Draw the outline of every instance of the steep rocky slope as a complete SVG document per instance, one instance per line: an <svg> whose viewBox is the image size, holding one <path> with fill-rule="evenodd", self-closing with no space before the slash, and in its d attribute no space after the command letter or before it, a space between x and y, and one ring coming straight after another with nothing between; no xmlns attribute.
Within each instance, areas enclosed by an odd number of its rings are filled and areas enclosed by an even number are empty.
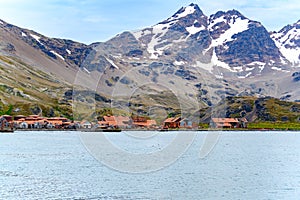
<svg viewBox="0 0 300 200"><path fill-rule="evenodd" d="M299 101L300 97L299 82L300 78L299 59L299 21L292 25L288 25L278 32L269 33L261 23L247 18L237 10L221 11L209 16L205 15L196 3L180 9L172 16L150 27L135 31L127 31L117 35L106 42L92 44L88 45L69 40L49 38L33 31L20 28L0 20L0 63L2 76L0 80L2 87L1 99L3 104L21 102L43 102L47 103L54 99L72 104L77 104L81 106L87 105L79 112L110 105L113 109L149 114L150 110L157 110L158 114L178 111L189 114L204 107L216 105L221 100L229 96L250 96L261 97L270 96L290 101ZM16 88L22 92L17 92Z"/></svg>
<svg viewBox="0 0 300 200"><path fill-rule="evenodd" d="M239 118L244 117L250 122L291 122L300 123L300 103L294 102L288 102L280 100L275 98L269 97L263 97L259 98L255 97L226 97L223 102L219 104L212 108L207 108L200 111L201 121L204 122L210 122L211 116L216 117Z"/></svg>
<svg viewBox="0 0 300 200"><path fill-rule="evenodd" d="M270 35L282 53L292 64L296 66L300 66L300 20L295 23L291 25L288 25L283 28L278 32L274 32Z"/></svg>

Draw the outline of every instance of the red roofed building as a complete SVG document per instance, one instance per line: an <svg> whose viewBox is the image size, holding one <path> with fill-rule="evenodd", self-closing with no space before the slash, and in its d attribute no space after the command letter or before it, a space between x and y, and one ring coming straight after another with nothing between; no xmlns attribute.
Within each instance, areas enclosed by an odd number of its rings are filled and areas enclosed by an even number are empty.
<svg viewBox="0 0 300 200"><path fill-rule="evenodd" d="M212 118L211 125L212 128L246 128L246 126L247 120L244 118L239 119L237 118Z"/></svg>
<svg viewBox="0 0 300 200"><path fill-rule="evenodd" d="M126 116L116 116L114 117L117 124L117 127L120 128L129 128L131 123L131 121L130 117Z"/></svg>
<svg viewBox="0 0 300 200"><path fill-rule="evenodd" d="M157 128L157 122L154 120L150 119L146 117L140 116L132 116L132 125L137 128Z"/></svg>
<svg viewBox="0 0 300 200"><path fill-rule="evenodd" d="M164 121L163 126L164 129L173 128L171 129L176 128L180 128L181 117L176 117L178 118L168 118Z"/></svg>
<svg viewBox="0 0 300 200"><path fill-rule="evenodd" d="M111 127L124 128L128 128L130 126L131 120L129 117L125 116L104 116L103 119L103 121L99 121L98 124L104 128L105 127Z"/></svg>
<svg viewBox="0 0 300 200"><path fill-rule="evenodd" d="M55 117L51 118L47 118L47 122L49 127L62 128L62 127L70 125L70 123L67 118L61 117Z"/></svg>
<svg viewBox="0 0 300 200"><path fill-rule="evenodd" d="M135 127L146 128L155 128L153 127L157 126L157 124L155 120L147 120L143 121L133 122L133 124Z"/></svg>

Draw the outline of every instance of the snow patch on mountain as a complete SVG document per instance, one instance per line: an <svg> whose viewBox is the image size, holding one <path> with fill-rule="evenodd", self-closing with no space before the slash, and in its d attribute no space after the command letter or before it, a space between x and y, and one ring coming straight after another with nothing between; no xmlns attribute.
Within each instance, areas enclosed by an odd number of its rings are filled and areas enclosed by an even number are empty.
<svg viewBox="0 0 300 200"><path fill-rule="evenodd" d="M56 56L63 60L65 60L63 56L52 50L50 52L54 54Z"/></svg>
<svg viewBox="0 0 300 200"><path fill-rule="evenodd" d="M199 61L197 61L195 66L194 64L194 67L198 67L203 69L211 73L213 73L214 68L214 64L212 63L206 63L208 64L204 63L203 63Z"/></svg>
<svg viewBox="0 0 300 200"><path fill-rule="evenodd" d="M147 50L150 55L150 59L158 59L158 56L162 55L165 48L156 48L156 44L157 45L164 41L162 38L168 31L171 25L171 23L166 23L168 24L158 24L154 26L151 29L153 30L149 33L152 35L153 35L150 42L149 41ZM136 33L135 36L138 36L142 33Z"/></svg>
<svg viewBox="0 0 300 200"><path fill-rule="evenodd" d="M173 21L178 19L183 18L189 15L194 13L196 10L194 6L190 5L190 6L183 8L184 9L183 12L176 14L174 14L176 15L172 17L167 19L167 21Z"/></svg>
<svg viewBox="0 0 300 200"><path fill-rule="evenodd" d="M284 70L281 68L273 66L274 67L271 67L272 70L279 71L287 73L291 72L287 70Z"/></svg>
<svg viewBox="0 0 300 200"><path fill-rule="evenodd" d="M114 68L119 69L119 67L110 59L106 57L105 58Z"/></svg>
<svg viewBox="0 0 300 200"><path fill-rule="evenodd" d="M290 61L291 63L295 64L299 64L299 58L300 52L300 48L298 48L292 49L283 47L279 47L280 50L284 57Z"/></svg>
<svg viewBox="0 0 300 200"><path fill-rule="evenodd" d="M249 21L248 19L242 19L237 16L233 16L233 17L228 24L230 27L230 28L220 35L219 38L216 39L212 41L211 47L219 46L220 45L224 45L224 43L228 42L233 40L232 36L234 36L234 35L247 30L248 29ZM209 30L211 31L215 30L218 26L214 26L218 23L222 22L226 23L226 21L224 17L220 17L222 18L215 19L213 23L209 25Z"/></svg>
<svg viewBox="0 0 300 200"><path fill-rule="evenodd" d="M175 61L173 64L177 66L180 66L185 64L185 62L183 61Z"/></svg>
<svg viewBox="0 0 300 200"><path fill-rule="evenodd" d="M211 62L215 65L223 68L233 72L233 71L230 66L226 63L219 60L217 56L215 51L213 51L213 56L212 54Z"/></svg>
<svg viewBox="0 0 300 200"><path fill-rule="evenodd" d="M203 26L197 27L194 25L193 26L187 27L186 28L187 31L192 35L193 35L201 31L206 29L207 28Z"/></svg>
<svg viewBox="0 0 300 200"><path fill-rule="evenodd" d="M223 22L226 23L226 19L223 17L225 16L221 17L215 19L209 23L208 28L210 31L213 31L219 28L220 27L216 25Z"/></svg>
<svg viewBox="0 0 300 200"><path fill-rule="evenodd" d="M152 34L152 32L148 29L143 29L145 30L140 30L132 32L132 33L137 40L138 40L143 36Z"/></svg>
<svg viewBox="0 0 300 200"><path fill-rule="evenodd" d="M150 42L147 44L142 42L142 46L147 47L147 50L150 55L150 59L158 59L159 56L163 54L163 50L168 47L167 46L156 48L157 45L164 41L162 38L168 31L171 26L171 21L170 23L163 24L165 23L160 23L151 27L152 28L147 28L143 30L137 31L132 33L134 37L138 40L142 40L140 39L145 36L150 36L151 38Z"/></svg>
<svg viewBox="0 0 300 200"><path fill-rule="evenodd" d="M42 43L40 41L40 37L36 35L32 34L30 34L32 38L33 38L40 43Z"/></svg>
<svg viewBox="0 0 300 200"><path fill-rule="evenodd" d="M276 45L280 50L283 56L293 64L295 65L299 65L300 63L300 48L299 44L300 38L300 31L299 24L300 26L300 21L299 21L292 26L288 25L278 32L272 33L271 37L274 41Z"/></svg>
<svg viewBox="0 0 300 200"><path fill-rule="evenodd" d="M21 32L22 37L27 37L27 35L23 32Z"/></svg>
<svg viewBox="0 0 300 200"><path fill-rule="evenodd" d="M257 61L250 63L247 65L249 67L245 70L247 71L247 69L250 71L255 70L253 69L258 68L260 73L265 69L266 65L266 63ZM250 70L251 69L253 70Z"/></svg>
<svg viewBox="0 0 300 200"><path fill-rule="evenodd" d="M148 45L147 51L151 54L150 59L157 59L159 55L162 55L163 51L161 50L156 49L155 46L159 44L159 43L163 41L161 41L161 37L168 31L169 25L170 24L164 25L166 24L158 24L154 26L153 25L152 32L155 35L152 38L152 39Z"/></svg>
<svg viewBox="0 0 300 200"><path fill-rule="evenodd" d="M90 74L91 73L88 69L87 70L84 66L83 69L86 73Z"/></svg>
<svg viewBox="0 0 300 200"><path fill-rule="evenodd" d="M247 78L252 75L252 72L247 73L245 76L238 76L239 79L243 79Z"/></svg>
<svg viewBox="0 0 300 200"><path fill-rule="evenodd" d="M263 66L267 65L263 62L262 62L257 61L253 62L247 65L254 65Z"/></svg>
<svg viewBox="0 0 300 200"><path fill-rule="evenodd" d="M255 69L255 67L248 67L244 70L247 71L251 71Z"/></svg>
<svg viewBox="0 0 300 200"><path fill-rule="evenodd" d="M238 66L240 67L233 67L233 71L239 72L243 72L244 71L242 66Z"/></svg>

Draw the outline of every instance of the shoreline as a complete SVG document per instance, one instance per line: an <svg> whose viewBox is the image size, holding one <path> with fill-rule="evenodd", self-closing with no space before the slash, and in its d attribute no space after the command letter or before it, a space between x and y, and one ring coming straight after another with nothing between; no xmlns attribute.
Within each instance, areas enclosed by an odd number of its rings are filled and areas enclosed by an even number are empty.
<svg viewBox="0 0 300 200"><path fill-rule="evenodd" d="M186 131L202 132L217 131L224 132L236 132L240 131L247 132L253 131L268 132L277 132L282 131L295 132L299 132L300 130L300 129L171 129L167 130L153 129L119 129L115 130L111 129L95 130L87 129L14 129L14 132L40 132L44 131L53 132L68 132L66 131L75 132L108 132L106 133L113 132L111 133L118 132L130 131L141 132L155 131L160 132L188 132ZM6 130L5 132L2 133L6 133Z"/></svg>

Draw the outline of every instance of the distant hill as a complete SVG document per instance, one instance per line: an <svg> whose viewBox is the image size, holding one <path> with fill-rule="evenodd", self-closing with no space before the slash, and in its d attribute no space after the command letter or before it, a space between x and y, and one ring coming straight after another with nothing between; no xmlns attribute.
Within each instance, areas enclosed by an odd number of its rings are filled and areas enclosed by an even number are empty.
<svg viewBox="0 0 300 200"><path fill-rule="evenodd" d="M205 122L209 122L211 116L216 117L239 118L245 117L249 122L291 122L300 123L300 102L289 102L270 97L264 97L260 98L254 97L228 97L222 102L212 108L205 108L200 111L201 120L199 121Z"/></svg>

